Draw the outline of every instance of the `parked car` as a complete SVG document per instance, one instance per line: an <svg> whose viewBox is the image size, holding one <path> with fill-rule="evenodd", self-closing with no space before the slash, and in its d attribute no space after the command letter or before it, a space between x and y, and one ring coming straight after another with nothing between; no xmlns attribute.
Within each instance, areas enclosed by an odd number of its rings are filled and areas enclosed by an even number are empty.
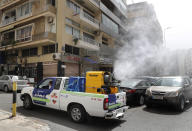
<svg viewBox="0 0 192 131"><path fill-rule="evenodd" d="M142 79L127 79L126 81L122 81L120 84L120 89L124 91L125 93L126 91L127 103L128 105L132 104L136 104L134 103L141 105L143 105L145 100L145 95L146 89L150 87L150 82L147 81Z"/></svg>
<svg viewBox="0 0 192 131"><path fill-rule="evenodd" d="M149 107L153 104L171 104L175 106L178 111L183 111L185 106L185 103L190 101L189 100L192 98L192 89L190 79L189 77L163 77L159 79L156 86L152 86L146 90L146 100L145 102L147 107Z"/></svg>
<svg viewBox="0 0 192 131"><path fill-rule="evenodd" d="M28 83L28 81L23 79L24 78L20 76L10 75L4 75L0 77L0 90L3 90L4 92L8 92L13 90L13 86L11 85L13 85L13 81L17 81L17 90L20 90L24 87L30 86L26 83Z"/></svg>

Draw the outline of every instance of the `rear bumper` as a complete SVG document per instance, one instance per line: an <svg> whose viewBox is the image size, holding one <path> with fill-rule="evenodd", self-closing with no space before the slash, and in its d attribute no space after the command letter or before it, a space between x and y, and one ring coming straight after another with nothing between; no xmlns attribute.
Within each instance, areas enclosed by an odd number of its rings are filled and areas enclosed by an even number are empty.
<svg viewBox="0 0 192 131"><path fill-rule="evenodd" d="M123 118L126 113L128 109L128 106L124 106L124 107L119 108L115 110L108 112L105 114L105 119L118 119Z"/></svg>

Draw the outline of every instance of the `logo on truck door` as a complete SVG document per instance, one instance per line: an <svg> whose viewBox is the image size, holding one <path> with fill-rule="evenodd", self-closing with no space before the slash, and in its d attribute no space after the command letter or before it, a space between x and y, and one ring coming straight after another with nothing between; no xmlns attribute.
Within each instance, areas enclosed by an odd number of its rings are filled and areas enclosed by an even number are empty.
<svg viewBox="0 0 192 131"><path fill-rule="evenodd" d="M47 105L45 104L50 102L50 101L47 97L47 95L51 95L49 94L53 91L55 83L56 80L53 78L46 78L48 79L44 79L42 82L41 81L39 85L36 85L38 86L34 88L32 95L33 96L32 99L34 103L42 105ZM56 103L55 101L54 103Z"/></svg>

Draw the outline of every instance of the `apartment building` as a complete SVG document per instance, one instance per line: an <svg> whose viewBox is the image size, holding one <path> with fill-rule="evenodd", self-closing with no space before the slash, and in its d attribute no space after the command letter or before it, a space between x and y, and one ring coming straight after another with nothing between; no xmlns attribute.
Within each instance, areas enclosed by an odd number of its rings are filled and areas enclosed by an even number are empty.
<svg viewBox="0 0 192 131"><path fill-rule="evenodd" d="M116 46L121 44L120 38L122 34L126 33L125 27L126 15L126 7L123 1L119 5L118 0L42 0L0 0L0 54L1 74L13 74L24 75L35 78L39 81L44 77L53 76L73 76L84 75L86 71L93 70L104 70L111 71L113 70L114 50Z"/></svg>

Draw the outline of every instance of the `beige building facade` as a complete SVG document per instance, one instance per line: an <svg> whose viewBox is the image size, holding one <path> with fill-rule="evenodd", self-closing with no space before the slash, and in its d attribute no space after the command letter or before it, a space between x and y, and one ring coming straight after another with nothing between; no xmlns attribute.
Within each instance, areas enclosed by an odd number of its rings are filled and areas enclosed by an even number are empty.
<svg viewBox="0 0 192 131"><path fill-rule="evenodd" d="M108 1L102 0L31 0L0 0L0 63L1 65L0 74L16 74L34 78L38 81L45 77L56 76L83 76L86 71L95 70L104 70L111 71L113 70L114 50L119 43L121 34L126 32L124 29L124 25L122 20L126 20L126 16L122 11L120 6L116 6L117 4L115 0L110 0Z"/></svg>

